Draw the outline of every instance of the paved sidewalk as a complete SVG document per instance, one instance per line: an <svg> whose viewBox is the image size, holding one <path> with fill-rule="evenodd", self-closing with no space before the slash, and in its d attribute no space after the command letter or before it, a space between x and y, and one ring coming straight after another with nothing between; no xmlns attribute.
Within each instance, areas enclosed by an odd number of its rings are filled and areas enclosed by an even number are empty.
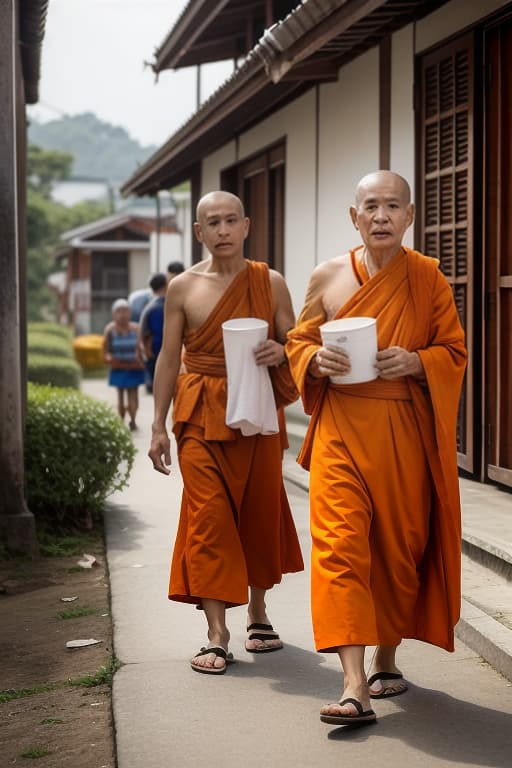
<svg viewBox="0 0 512 768"><path fill-rule="evenodd" d="M199 765L222 768L314 768L318 766L344 765L350 768L374 768L398 764L411 768L479 766L510 768L512 751L512 686L460 641L453 655L414 641L404 642L399 659L411 685L407 695L374 703L379 719L377 725L365 728L336 729L319 722L318 707L339 697L341 678L336 658L314 652L309 613L309 542L307 493L289 482L288 491L306 562L306 572L285 576L281 585L270 594L268 602L270 616L287 645L281 652L254 657L244 651L245 608L229 609L229 621L232 634L230 648L238 662L222 677L200 675L190 670L188 660L205 641L204 615L188 606L167 601L169 561L178 518L181 479L175 466L169 479L154 472L146 456L152 407L152 398L141 391L140 430L134 436L139 453L129 487L114 496L107 517L107 549L111 583L115 650L124 665L115 675L113 694L119 768L194 768ZM83 391L113 404L116 398L105 382L84 381Z"/></svg>

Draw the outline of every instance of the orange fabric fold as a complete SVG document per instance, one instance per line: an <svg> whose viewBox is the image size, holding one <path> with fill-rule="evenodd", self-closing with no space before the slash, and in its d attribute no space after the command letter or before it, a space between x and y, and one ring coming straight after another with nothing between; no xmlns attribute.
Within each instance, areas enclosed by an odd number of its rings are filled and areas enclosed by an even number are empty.
<svg viewBox="0 0 512 768"><path fill-rule="evenodd" d="M321 344L319 326L328 319L304 307L296 328L289 333L287 356L306 411L312 415L308 432L298 461L311 471L310 486L312 552L312 610L316 647L323 651L349 644L396 644L406 637L420 639L453 651L453 629L460 611L460 510L456 455L456 415L466 360L463 333L448 283L439 270L437 261L405 248L387 266L365 282L338 312L335 317L366 316L376 317L379 349L397 345L420 354L427 380L424 384L410 377L390 383L379 379L364 384L330 385L327 379L315 379L306 373L311 359Z"/></svg>
<svg viewBox="0 0 512 768"><path fill-rule="evenodd" d="M221 325L227 319L250 316L265 319L269 324L269 337L274 338L272 296L267 264L248 261L246 269L236 276L202 326L185 334L183 359L184 371L178 377L173 413L179 460L184 486L178 531L174 548L169 587L169 599L200 605L203 598L217 599L231 606L247 603L249 586L268 589L281 581L282 574L302 570L303 564L297 535L282 480L282 450L286 435L282 412L279 419L282 434L245 436L225 425L227 386ZM298 394L287 365L281 375L296 399Z"/></svg>

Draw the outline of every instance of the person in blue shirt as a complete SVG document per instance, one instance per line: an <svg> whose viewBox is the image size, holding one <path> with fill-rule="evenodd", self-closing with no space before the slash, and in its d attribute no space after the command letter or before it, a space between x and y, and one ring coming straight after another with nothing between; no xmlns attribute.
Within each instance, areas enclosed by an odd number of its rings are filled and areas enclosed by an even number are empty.
<svg viewBox="0 0 512 768"><path fill-rule="evenodd" d="M146 390L151 393L152 389L155 365L162 344L165 298L168 281L165 273L157 273L151 279L149 284L153 294L153 298L144 309L141 316L139 328L139 341L146 368Z"/></svg>

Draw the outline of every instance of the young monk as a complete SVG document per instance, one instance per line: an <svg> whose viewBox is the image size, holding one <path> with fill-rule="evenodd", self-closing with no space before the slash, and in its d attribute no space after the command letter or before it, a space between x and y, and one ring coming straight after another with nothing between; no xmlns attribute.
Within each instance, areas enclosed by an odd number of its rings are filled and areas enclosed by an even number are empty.
<svg viewBox="0 0 512 768"><path fill-rule="evenodd" d="M310 470L310 499L312 542L312 617L317 650L339 654L344 675L344 686L340 702L322 707L321 721L335 724L376 721L370 700L403 694L408 687L396 663L395 652L402 638L417 638L451 651L460 604L460 511L456 456L456 424L458 404L466 360L462 329L449 285L438 268L438 262L401 245L414 213L408 182L393 172L379 171L365 176L359 183L350 216L364 243L349 253L319 265L312 274L304 307L296 328L289 333L286 352L306 410L312 418L298 462ZM322 345L319 326L326 321L349 316L368 316L377 318L378 349L375 380L358 384L331 384L329 378L350 372L350 360L344 351ZM366 645L377 646L367 679L363 665Z"/></svg>
<svg viewBox="0 0 512 768"><path fill-rule="evenodd" d="M230 318L257 317L269 322L269 337L255 348L255 363L269 367L277 405L289 403L298 397L284 353L286 334L295 321L289 292L283 277L263 263L247 261L242 254L249 227L240 199L231 194L218 191L205 195L199 202L194 229L197 239L207 247L210 256L175 278L168 287L162 348L157 362L154 385L154 418L149 456L156 470L168 474L171 461L169 439L165 424L170 404L174 399L173 420L184 487L179 525L172 559L169 599L195 604L205 610L209 643L191 659L192 670L212 674L222 674L233 657L228 648L230 634L226 625L226 607L248 603L246 651L258 653L280 650L282 643L266 615L265 593L286 573L303 570L303 561L282 478L282 439L280 433L246 436L226 425L226 375L221 324Z"/></svg>

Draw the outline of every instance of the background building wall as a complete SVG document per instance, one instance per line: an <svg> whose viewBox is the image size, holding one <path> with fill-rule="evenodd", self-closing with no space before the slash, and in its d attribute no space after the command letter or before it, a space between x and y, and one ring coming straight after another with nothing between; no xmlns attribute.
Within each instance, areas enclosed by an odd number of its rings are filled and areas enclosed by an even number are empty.
<svg viewBox="0 0 512 768"><path fill-rule="evenodd" d="M416 24L416 53L435 45L497 10L509 4L509 0L470 0L451 0L453 1L443 6L433 13L427 16Z"/></svg>
<svg viewBox="0 0 512 768"><path fill-rule="evenodd" d="M340 69L338 82L321 86L320 95L320 113L318 227L317 261L322 262L346 251L360 242L358 234L354 228L349 215L349 208L353 204L355 187L362 176L378 168L379 164L379 66L378 49L374 48Z"/></svg>
<svg viewBox="0 0 512 768"><path fill-rule="evenodd" d="M415 120L413 99L414 77L414 32L413 25L409 25L392 36L391 89L391 134L390 169L401 175L409 182L413 201L415 194ZM404 245L414 247L414 226L411 226L404 237Z"/></svg>

